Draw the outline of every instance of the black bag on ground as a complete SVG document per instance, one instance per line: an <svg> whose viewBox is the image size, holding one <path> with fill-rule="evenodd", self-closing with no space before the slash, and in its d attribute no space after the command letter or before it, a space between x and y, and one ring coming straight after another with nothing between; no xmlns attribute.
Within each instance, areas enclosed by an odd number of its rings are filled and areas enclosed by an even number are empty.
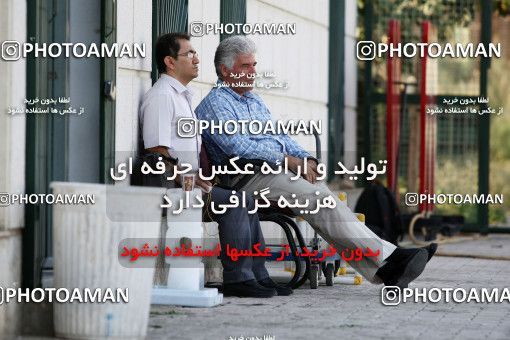
<svg viewBox="0 0 510 340"><path fill-rule="evenodd" d="M393 194L379 182L372 182L362 193L356 205L355 210L358 213L363 213L365 216L365 225L380 237L396 245L402 238L404 233L402 220L398 205Z"/></svg>

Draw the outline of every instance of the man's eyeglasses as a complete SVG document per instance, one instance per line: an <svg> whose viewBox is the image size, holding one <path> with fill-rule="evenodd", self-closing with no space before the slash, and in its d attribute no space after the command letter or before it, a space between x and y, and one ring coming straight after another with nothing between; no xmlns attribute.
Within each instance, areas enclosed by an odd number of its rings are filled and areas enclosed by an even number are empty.
<svg viewBox="0 0 510 340"><path fill-rule="evenodd" d="M197 51L191 50L190 51L178 54L176 55L181 56L185 56L189 59L193 59L194 57L198 55Z"/></svg>

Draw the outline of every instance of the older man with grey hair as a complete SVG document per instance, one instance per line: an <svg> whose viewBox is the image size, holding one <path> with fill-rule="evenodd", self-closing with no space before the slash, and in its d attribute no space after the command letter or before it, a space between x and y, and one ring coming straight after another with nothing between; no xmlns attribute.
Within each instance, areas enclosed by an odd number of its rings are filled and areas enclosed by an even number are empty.
<svg viewBox="0 0 510 340"><path fill-rule="evenodd" d="M306 157L308 172L295 181L291 179L294 175L285 173L264 175L258 172L250 178L235 177L234 182L242 183L241 189L251 194L268 187L271 191L265 197L276 200L282 196L289 200L310 201L309 209L314 210L318 201L328 196L334 197L337 205L333 208L320 208L316 214L306 214L302 216L323 238L338 249L364 249L380 250L381 257L364 257L359 261L351 261L352 266L372 283L383 283L390 286L405 287L422 273L433 252L418 248L406 249L398 247L380 238L362 223L357 218L344 202L339 200L324 183L317 181L317 161L299 145L286 134L243 134L239 132L233 135L220 134L205 130L203 138L210 157L215 165L225 164L229 158L238 156L242 158L262 160L274 166L287 162L289 169L296 174L299 167L303 168ZM214 61L218 80L216 85L202 101L195 111L199 119L214 122L216 125L229 120L259 121L263 124L271 119L270 111L259 96L252 91L256 70L256 47L253 41L243 36L233 36L222 41L216 51ZM299 208L292 208L295 214L300 215Z"/></svg>

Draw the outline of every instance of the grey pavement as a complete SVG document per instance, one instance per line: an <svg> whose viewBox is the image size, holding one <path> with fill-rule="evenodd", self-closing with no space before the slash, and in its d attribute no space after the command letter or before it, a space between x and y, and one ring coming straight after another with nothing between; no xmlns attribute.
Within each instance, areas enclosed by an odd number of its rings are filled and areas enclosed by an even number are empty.
<svg viewBox="0 0 510 340"><path fill-rule="evenodd" d="M510 339L510 302L501 303L451 302L403 303L397 306L384 306L381 301L381 285L374 285L365 281L360 286L336 284L332 287L322 286L312 291L306 284L289 297L275 297L268 299L236 298L226 297L222 306L211 308L190 308L167 306L152 306L147 339L242 339L265 339L290 339L370 338L375 339ZM410 288L499 288L510 287L510 261L438 256L432 259L423 273ZM505 243L510 246L509 238Z"/></svg>
<svg viewBox="0 0 510 340"><path fill-rule="evenodd" d="M447 243L440 246L439 254L468 257L472 256L493 259L501 259L510 260L510 235L504 234L493 234L486 236L480 236L473 240L468 240L456 243Z"/></svg>
<svg viewBox="0 0 510 340"><path fill-rule="evenodd" d="M374 285L365 281L360 286L336 284L332 287L321 285L317 290L311 290L307 283L288 297L274 297L269 299L225 298L222 305L212 308L193 308L170 306L152 306L147 333L147 339L253 339L268 340L303 339L312 340L341 338L350 339L510 339L510 304L507 299L504 303L448 302L408 302L393 306L384 306L381 301L381 285ZM487 255L507 257L510 252L510 235L493 235L473 241L441 245L438 252L455 256L434 256L422 274L410 288L479 288L510 288L510 260L494 260L459 256ZM22 336L18 339L52 339L47 337Z"/></svg>

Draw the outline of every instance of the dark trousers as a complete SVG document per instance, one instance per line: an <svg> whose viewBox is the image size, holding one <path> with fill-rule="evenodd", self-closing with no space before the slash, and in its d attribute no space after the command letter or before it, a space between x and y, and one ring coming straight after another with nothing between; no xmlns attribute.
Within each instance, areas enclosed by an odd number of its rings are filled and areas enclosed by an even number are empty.
<svg viewBox="0 0 510 340"><path fill-rule="evenodd" d="M250 196L246 198L247 204L246 208L240 207L230 208L223 214L214 215L213 218L219 225L219 235L221 247L221 253L220 257L223 267L223 277L224 283L235 283L254 279L261 280L270 277L265 267L265 257L240 257L234 262L226 253L227 245L238 250L248 250L253 249L253 245L257 243L261 244L260 248L262 251L266 248L257 213L253 214L248 214L248 210L254 209L254 199ZM224 189L214 186L211 192L211 200L216 205L229 203L233 191ZM240 199L241 193L235 193Z"/></svg>

